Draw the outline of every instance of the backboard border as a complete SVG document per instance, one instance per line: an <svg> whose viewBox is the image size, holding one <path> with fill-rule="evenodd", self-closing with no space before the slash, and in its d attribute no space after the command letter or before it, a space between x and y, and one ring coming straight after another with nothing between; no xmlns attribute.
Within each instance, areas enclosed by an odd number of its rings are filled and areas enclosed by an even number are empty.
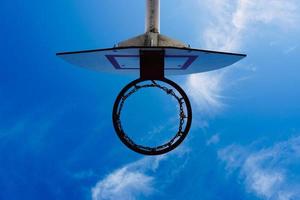
<svg viewBox="0 0 300 200"><path fill-rule="evenodd" d="M146 47L144 46L129 46L127 47L118 47L99 49L85 50L68 52L64 52L56 53L57 56L64 55L72 54L87 53L95 52L108 51L115 51L127 49L137 49L144 50L142 49L149 50L170 49L174 49L190 51L195 51L207 53L214 53L221 54L232 55L244 57L248 56L246 54L236 53L227 52L219 51L206 50L202 49L186 48L177 47L167 46Z"/></svg>
<svg viewBox="0 0 300 200"><path fill-rule="evenodd" d="M138 70L141 68L137 67L127 67L125 68L120 65L117 61L116 57L127 58L137 58L140 56L138 55L105 55L105 56L110 62L116 70ZM185 70L200 56L188 55L165 55L165 58L187 58L186 62L179 68L171 67L166 67L165 70Z"/></svg>

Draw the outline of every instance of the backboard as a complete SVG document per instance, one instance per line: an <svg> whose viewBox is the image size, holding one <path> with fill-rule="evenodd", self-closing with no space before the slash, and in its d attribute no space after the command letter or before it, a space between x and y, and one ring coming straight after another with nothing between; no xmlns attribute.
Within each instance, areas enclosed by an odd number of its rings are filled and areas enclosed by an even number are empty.
<svg viewBox="0 0 300 200"><path fill-rule="evenodd" d="M221 52L187 48L169 47L116 47L118 48L101 49L71 52L56 53L58 56L70 63L78 66L95 70L105 72L128 74L134 74L138 75L140 70L140 51L156 51L164 51L164 63L165 75L177 75L198 73L210 71L222 68L231 65L245 57L247 55L240 54Z"/></svg>

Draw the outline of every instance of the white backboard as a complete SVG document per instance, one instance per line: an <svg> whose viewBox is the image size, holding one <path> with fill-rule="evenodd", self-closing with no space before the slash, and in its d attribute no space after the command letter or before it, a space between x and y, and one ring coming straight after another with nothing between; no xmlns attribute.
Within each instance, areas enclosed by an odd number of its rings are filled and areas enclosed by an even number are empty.
<svg viewBox="0 0 300 200"><path fill-rule="evenodd" d="M57 55L72 64L78 66L103 72L107 72L127 74L135 74L139 75L139 58L140 50L165 50L165 75L177 75L198 73L210 71L222 68L231 65L247 56L242 54L229 53L187 48L165 47L118 47L120 48L102 49L73 52L57 53Z"/></svg>

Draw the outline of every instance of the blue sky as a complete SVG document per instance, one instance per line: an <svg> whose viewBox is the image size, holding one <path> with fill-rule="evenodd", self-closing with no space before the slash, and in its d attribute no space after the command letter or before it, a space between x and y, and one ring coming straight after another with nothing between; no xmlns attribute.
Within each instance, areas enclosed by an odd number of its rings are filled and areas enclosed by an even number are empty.
<svg viewBox="0 0 300 200"><path fill-rule="evenodd" d="M97 200L128 199L193 199L216 200L220 199L273 200L292 200L300 198L300 95L299 86L300 62L299 58L300 46L300 3L296 0L272 0L266 1L250 0L165 0L161 2L161 33L186 42L195 48L239 52L249 54L246 59L223 70L190 76L170 77L181 85L190 97L194 113L192 128L186 140L176 151L160 157L144 157L128 150L116 137L111 120L111 109L116 96L122 87L136 77L98 73L73 66L55 56L55 52L112 47L117 42L142 33L144 29L144 1L136 0L42 1L11 1L5 0L0 3L1 18L0 47L1 56L0 93L0 199L88 199ZM156 102L143 98L148 105L143 112L152 111L151 105L156 106Z"/></svg>

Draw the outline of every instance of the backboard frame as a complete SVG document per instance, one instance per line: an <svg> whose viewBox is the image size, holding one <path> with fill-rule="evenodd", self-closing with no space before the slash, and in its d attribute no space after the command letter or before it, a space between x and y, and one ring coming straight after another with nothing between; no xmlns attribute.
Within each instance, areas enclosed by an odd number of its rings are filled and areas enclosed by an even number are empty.
<svg viewBox="0 0 300 200"><path fill-rule="evenodd" d="M119 47L100 49L78 51L57 53L57 55L71 63L82 67L105 72L131 74L133 73L138 74L139 68L140 70L139 59L142 51L165 51L165 66L164 70L166 75L176 75L198 73L219 69L234 63L247 56L245 54L233 53L190 48L165 46L152 47L138 46L132 46L130 47Z"/></svg>

